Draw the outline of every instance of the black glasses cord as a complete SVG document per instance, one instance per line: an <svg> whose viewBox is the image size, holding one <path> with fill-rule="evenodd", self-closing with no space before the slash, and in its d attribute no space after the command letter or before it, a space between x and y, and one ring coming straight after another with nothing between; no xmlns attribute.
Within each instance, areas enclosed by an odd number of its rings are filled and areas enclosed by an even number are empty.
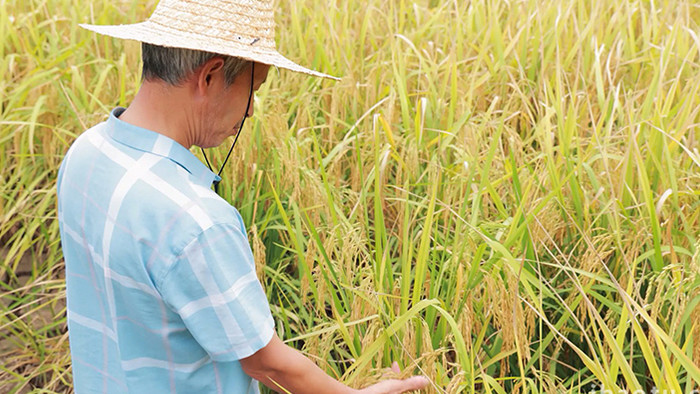
<svg viewBox="0 0 700 394"><path fill-rule="evenodd" d="M251 62L251 74L250 91L248 101L245 110L244 116L237 134L232 145L227 154L226 157L217 174L219 178L236 144L241 133L242 133L243 127L248 116L248 110L249 110L253 94L254 80L254 62ZM206 164L213 173L214 171L206 155L204 148L200 148L202 153L204 157ZM219 193L218 187L221 180L214 180L214 189L217 194Z"/></svg>

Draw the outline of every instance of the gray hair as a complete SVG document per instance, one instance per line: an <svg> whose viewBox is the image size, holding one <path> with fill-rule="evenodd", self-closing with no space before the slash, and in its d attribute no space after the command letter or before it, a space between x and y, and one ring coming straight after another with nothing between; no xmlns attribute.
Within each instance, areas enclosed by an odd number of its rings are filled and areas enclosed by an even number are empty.
<svg viewBox="0 0 700 394"><path fill-rule="evenodd" d="M193 72L207 61L216 56L221 56L224 60L224 73L227 86L231 85L240 71L250 62L244 59L202 51L180 48L164 47L146 43L142 43L142 53L143 65L142 80L148 80L159 79L164 81L171 85L176 86L180 84Z"/></svg>

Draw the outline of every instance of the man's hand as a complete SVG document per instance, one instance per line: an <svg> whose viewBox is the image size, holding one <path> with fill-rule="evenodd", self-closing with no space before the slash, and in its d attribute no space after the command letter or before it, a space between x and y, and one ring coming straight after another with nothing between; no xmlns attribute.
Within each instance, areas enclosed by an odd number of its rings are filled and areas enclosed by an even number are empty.
<svg viewBox="0 0 700 394"><path fill-rule="evenodd" d="M428 380L422 376L415 376L402 380L394 379L385 380L361 390L359 390L359 393L364 394L398 394L422 389L428 386ZM396 373L401 373L397 361L392 364L391 370Z"/></svg>

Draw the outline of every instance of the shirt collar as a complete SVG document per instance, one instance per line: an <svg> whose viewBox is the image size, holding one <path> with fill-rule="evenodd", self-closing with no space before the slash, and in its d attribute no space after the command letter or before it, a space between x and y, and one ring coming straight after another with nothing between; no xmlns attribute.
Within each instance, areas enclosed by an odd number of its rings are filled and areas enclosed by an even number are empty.
<svg viewBox="0 0 700 394"><path fill-rule="evenodd" d="M201 184L206 187L210 187L214 181L218 182L222 179L208 168L195 156L187 149L175 141L159 133L146 129L138 127L123 121L118 118L126 109L122 107L117 107L111 112L107 122L107 131L111 138L123 144L138 150L151 153L168 159L179 165L191 174ZM165 139L169 144L169 150L163 151L155 151L156 143L160 139Z"/></svg>

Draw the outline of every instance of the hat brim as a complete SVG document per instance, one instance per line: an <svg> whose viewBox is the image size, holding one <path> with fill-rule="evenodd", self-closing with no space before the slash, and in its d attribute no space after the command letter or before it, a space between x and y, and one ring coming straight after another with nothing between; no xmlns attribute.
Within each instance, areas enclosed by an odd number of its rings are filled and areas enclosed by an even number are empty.
<svg viewBox="0 0 700 394"><path fill-rule="evenodd" d="M133 40L160 46L198 50L232 56L318 77L339 80L339 78L304 67L288 59L275 50L247 45L213 36L205 36L200 33L189 33L147 21L139 23L124 25L96 25L82 24L78 26L100 34L121 39Z"/></svg>

